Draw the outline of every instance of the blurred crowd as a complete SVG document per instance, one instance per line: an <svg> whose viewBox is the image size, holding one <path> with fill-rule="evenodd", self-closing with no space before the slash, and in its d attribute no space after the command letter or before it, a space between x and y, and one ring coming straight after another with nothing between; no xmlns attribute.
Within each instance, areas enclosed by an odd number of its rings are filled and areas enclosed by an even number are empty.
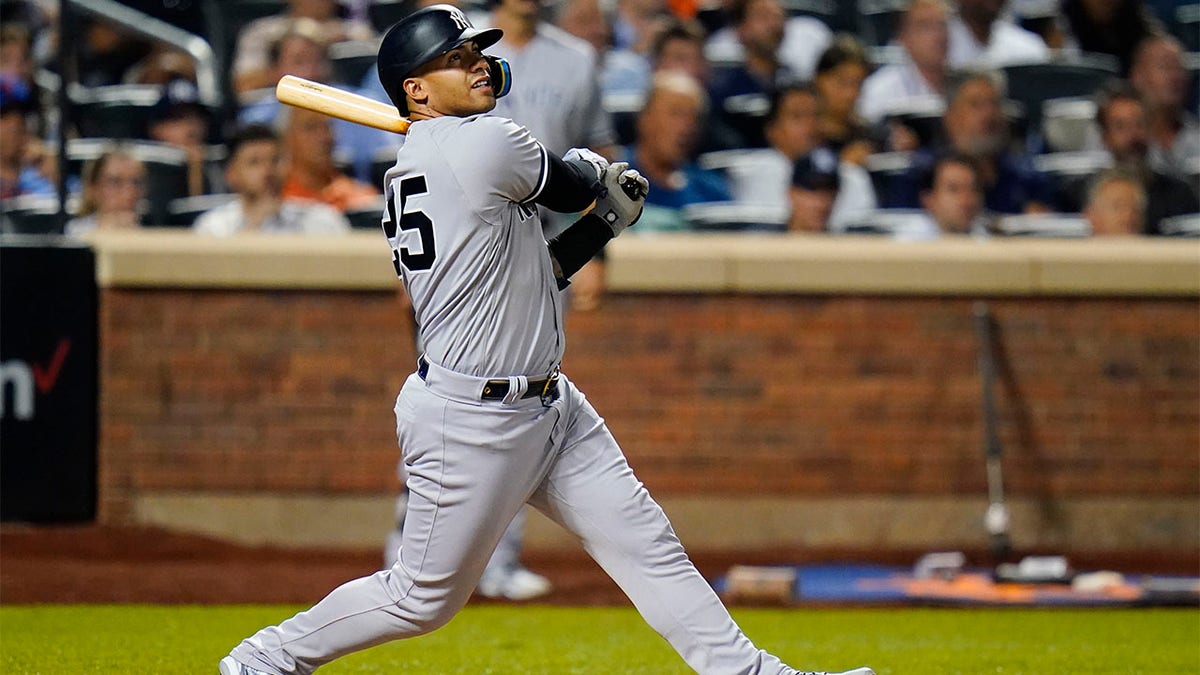
<svg viewBox="0 0 1200 675"><path fill-rule="evenodd" d="M1055 236L1197 234L1200 133L1197 111L1200 23L1173 0L532 0L477 0L461 5L475 24L502 27L507 35L493 50L513 63L514 89L495 112L513 118L560 155L575 145L628 161L652 183L645 214L635 231L793 231L884 234L904 239L928 239L950 233L980 236L1039 234ZM30 231L51 224L62 170L72 215L67 231L169 225L220 235L250 230L328 232L379 226L383 176L403 137L279 105L272 88L285 73L325 82L387 102L373 66L378 39L391 23L428 2L417 0L125 0L142 24L73 7L68 45L60 33L58 0L0 1L0 190L6 230ZM154 20L202 37L213 47L211 63L156 35ZM60 86L71 104L64 117L57 101ZM68 138L65 163L59 163L59 136ZM216 74L217 91L205 91L208 71Z"/></svg>

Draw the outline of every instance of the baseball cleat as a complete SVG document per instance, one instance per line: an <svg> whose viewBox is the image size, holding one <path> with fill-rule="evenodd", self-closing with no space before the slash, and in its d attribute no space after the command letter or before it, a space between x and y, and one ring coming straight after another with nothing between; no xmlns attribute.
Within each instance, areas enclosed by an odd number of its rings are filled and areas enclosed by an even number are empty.
<svg viewBox="0 0 1200 675"><path fill-rule="evenodd" d="M552 584L548 579L524 568L519 567L507 575L494 575L490 578L481 579L476 592L483 597L519 601L529 600L546 595L552 590Z"/></svg>
<svg viewBox="0 0 1200 675"><path fill-rule="evenodd" d="M220 675L270 675L272 674L252 668L234 660L232 656L228 655L219 662L218 667Z"/></svg>

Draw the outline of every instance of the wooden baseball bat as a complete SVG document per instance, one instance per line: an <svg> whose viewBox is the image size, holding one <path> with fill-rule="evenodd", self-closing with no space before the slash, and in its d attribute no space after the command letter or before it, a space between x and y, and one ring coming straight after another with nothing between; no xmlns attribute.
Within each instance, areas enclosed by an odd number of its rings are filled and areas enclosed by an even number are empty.
<svg viewBox="0 0 1200 675"><path fill-rule="evenodd" d="M405 134L412 121L400 115L396 107L345 90L286 74L276 85L276 97L282 103L318 112L333 117L399 134Z"/></svg>

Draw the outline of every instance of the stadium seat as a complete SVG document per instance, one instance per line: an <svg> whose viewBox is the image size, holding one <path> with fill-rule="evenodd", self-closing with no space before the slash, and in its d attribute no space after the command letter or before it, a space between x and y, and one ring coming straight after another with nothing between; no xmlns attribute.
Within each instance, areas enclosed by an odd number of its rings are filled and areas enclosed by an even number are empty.
<svg viewBox="0 0 1200 675"><path fill-rule="evenodd" d="M1090 97L1109 80L1119 75L1116 59L1105 55L1085 54L1062 61L1044 63L1009 65L1002 68L1007 80L1007 97L1022 105L1026 129L1041 131L1043 103L1051 99L1066 97Z"/></svg>
<svg viewBox="0 0 1200 675"><path fill-rule="evenodd" d="M388 169L395 165L396 161L396 154L400 145L381 147L376 151L371 163L371 171L370 176L372 185L382 189L384 185L384 178Z"/></svg>
<svg viewBox="0 0 1200 675"><path fill-rule="evenodd" d="M1200 51L1200 3L1190 3L1188 4L1181 4L1175 8L1175 14L1172 21L1168 21L1170 30L1183 45L1186 51Z"/></svg>
<svg viewBox="0 0 1200 675"><path fill-rule="evenodd" d="M782 232L786 230L788 218L788 208L765 205L750 205L733 202L710 202L687 205L682 209L685 222L691 230L701 232L764 231Z"/></svg>
<svg viewBox="0 0 1200 675"><path fill-rule="evenodd" d="M942 120L945 110L945 102L941 96L933 96L913 97L898 101L888 114L888 118L897 120L913 131L917 136L922 147L933 147L942 131Z"/></svg>
<svg viewBox="0 0 1200 675"><path fill-rule="evenodd" d="M187 228L191 227L197 218L205 212L223 205L237 198L235 194L229 193L222 193L172 199L167 206L167 215L164 223L166 226Z"/></svg>
<svg viewBox="0 0 1200 675"><path fill-rule="evenodd" d="M902 182L909 180L909 175L914 166L914 158L912 153L904 152L888 152L869 155L866 160L866 168L870 177L878 199L881 205L893 205L901 191Z"/></svg>
<svg viewBox="0 0 1200 675"><path fill-rule="evenodd" d="M182 150L166 144L144 141L115 143L110 139L89 138L68 140L67 151L69 174L81 176L83 163L95 159L108 150L119 147L141 161L146 169L146 196L149 206L146 222L150 225L161 225L166 223L169 215L168 205L171 200L188 196L186 153Z"/></svg>
<svg viewBox="0 0 1200 675"><path fill-rule="evenodd" d="M1049 213L1041 214L1025 214L1004 216L997 219L992 228L993 233L999 236L1019 236L1061 238L1087 238L1092 232L1089 222L1079 214Z"/></svg>
<svg viewBox="0 0 1200 675"><path fill-rule="evenodd" d="M5 200L0 208L0 233L31 235L60 235L64 232L58 218L59 204L57 196L37 195L26 195Z"/></svg>
<svg viewBox="0 0 1200 675"><path fill-rule="evenodd" d="M374 69L380 42L373 40L345 41L332 44L329 48L329 56L335 81L350 85L357 86L362 82L366 74Z"/></svg>
<svg viewBox="0 0 1200 675"><path fill-rule="evenodd" d="M384 198L380 194L372 205L348 211L344 214L349 221L352 227L357 230L377 230L381 228L381 217L384 204Z"/></svg>
<svg viewBox="0 0 1200 675"><path fill-rule="evenodd" d="M1163 219L1158 226L1163 235L1170 236L1196 238L1200 238L1200 214L1188 214Z"/></svg>
<svg viewBox="0 0 1200 675"><path fill-rule="evenodd" d="M605 95L602 104L611 117L618 145L630 145L636 141L636 119L645 102L644 94L635 93L629 94Z"/></svg>
<svg viewBox="0 0 1200 675"><path fill-rule="evenodd" d="M1114 161L1107 151L1081 151L1052 153L1035 156L1033 160L1034 167L1039 171L1058 178L1069 179L1093 175L1112 166Z"/></svg>
<svg viewBox="0 0 1200 675"><path fill-rule="evenodd" d="M1095 123L1096 109L1095 101L1089 97L1065 97L1049 99L1042 104L1042 133L1047 149L1053 152L1077 152L1085 149L1090 131Z"/></svg>
<svg viewBox="0 0 1200 675"><path fill-rule="evenodd" d="M903 13L907 4L904 0L857 0L859 19L858 34L865 44L872 46L882 46L887 45L891 42L896 30L899 18Z"/></svg>
<svg viewBox="0 0 1200 675"><path fill-rule="evenodd" d="M392 25L419 7L415 0L375 0L368 5L368 14L369 22L378 33L382 34Z"/></svg>
<svg viewBox="0 0 1200 675"><path fill-rule="evenodd" d="M842 230L846 234L883 235L899 238L926 238L931 227L929 217L924 211L917 209L879 209L859 214L847 222Z"/></svg>
<svg viewBox="0 0 1200 675"><path fill-rule="evenodd" d="M70 84L67 91L73 105L73 123L82 138L138 139L144 137L151 110L161 95L161 87L157 85L117 85L93 87L86 87L76 84Z"/></svg>

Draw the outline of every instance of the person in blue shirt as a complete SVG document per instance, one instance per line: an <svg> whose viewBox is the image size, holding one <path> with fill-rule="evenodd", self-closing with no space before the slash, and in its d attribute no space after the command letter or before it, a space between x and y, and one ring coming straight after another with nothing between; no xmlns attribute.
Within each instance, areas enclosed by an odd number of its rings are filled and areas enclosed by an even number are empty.
<svg viewBox="0 0 1200 675"><path fill-rule="evenodd" d="M687 225L682 209L690 204L729 201L732 197L721 173L702 168L693 160L693 153L700 131L701 120L706 111L706 96L700 85L691 76L678 72L660 72L654 78L645 104L637 120L637 140L635 145L624 148L625 160L650 181L651 189L638 230L642 232L686 229Z"/></svg>
<svg viewBox="0 0 1200 675"><path fill-rule="evenodd" d="M28 152L30 144L29 118L37 112L37 106L30 87L24 81L11 77L5 77L0 82L0 201L15 197L34 194L54 195L57 191L53 183L29 161Z"/></svg>

